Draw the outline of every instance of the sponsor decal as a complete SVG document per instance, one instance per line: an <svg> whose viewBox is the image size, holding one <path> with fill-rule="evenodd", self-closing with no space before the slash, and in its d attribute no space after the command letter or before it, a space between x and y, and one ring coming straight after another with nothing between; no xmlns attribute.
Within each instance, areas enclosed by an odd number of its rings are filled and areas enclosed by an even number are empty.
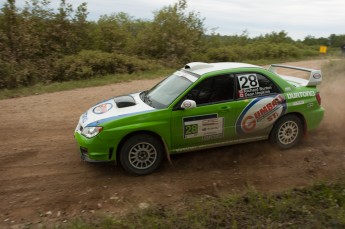
<svg viewBox="0 0 345 229"><path fill-rule="evenodd" d="M300 101L296 101L291 104L295 106L302 105L304 104L304 101L302 100Z"/></svg>
<svg viewBox="0 0 345 229"><path fill-rule="evenodd" d="M192 75L190 75L184 72L178 71L176 72L175 73L175 74L181 77L183 77L187 79L192 82L195 82L197 79L198 78Z"/></svg>
<svg viewBox="0 0 345 229"><path fill-rule="evenodd" d="M245 108L240 115L236 123L236 133L239 135L249 133L253 133L264 129L269 127L273 125L278 118L285 113L287 107L286 100L284 96L280 94L274 96L270 96L253 99Z"/></svg>
<svg viewBox="0 0 345 229"><path fill-rule="evenodd" d="M192 105L190 101L185 101L184 100L183 105L185 108L190 108Z"/></svg>
<svg viewBox="0 0 345 229"><path fill-rule="evenodd" d="M222 117L217 118L217 114L212 115L198 116L184 118L183 120L184 128L184 138L187 139L191 138L202 137L203 140L210 140L219 138L223 137L224 125L224 118Z"/></svg>
<svg viewBox="0 0 345 229"><path fill-rule="evenodd" d="M249 74L239 75L238 77L238 81L241 89L246 89L255 88L259 87L259 83L258 80L257 75L253 73L254 74Z"/></svg>
<svg viewBox="0 0 345 229"><path fill-rule="evenodd" d="M250 97L256 97L266 95L271 93L272 89L272 88L270 85L269 87L265 87L249 88L239 90L238 93L239 98Z"/></svg>
<svg viewBox="0 0 345 229"><path fill-rule="evenodd" d="M272 90L271 86L264 87L260 87L257 75L253 73L249 74L238 75L238 81L240 88L240 90L238 90L238 97L241 98L249 97L262 96L268 94L270 94Z"/></svg>
<svg viewBox="0 0 345 229"><path fill-rule="evenodd" d="M238 97L240 98L244 98L245 97L243 89L242 89L238 91Z"/></svg>
<svg viewBox="0 0 345 229"><path fill-rule="evenodd" d="M87 113L86 111L82 116L82 123L84 123L88 120Z"/></svg>
<svg viewBox="0 0 345 229"><path fill-rule="evenodd" d="M316 95L314 91L305 91L303 92L298 92L290 93L286 94L287 98L290 99L300 98L307 97L311 97Z"/></svg>
<svg viewBox="0 0 345 229"><path fill-rule="evenodd" d="M101 114L105 113L111 109L113 105L110 103L104 103L102 104L101 104L97 106L93 109L93 113L97 114Z"/></svg>
<svg viewBox="0 0 345 229"><path fill-rule="evenodd" d="M321 78L321 74L317 73L315 73L314 75L313 73L313 78L316 79L320 79Z"/></svg>

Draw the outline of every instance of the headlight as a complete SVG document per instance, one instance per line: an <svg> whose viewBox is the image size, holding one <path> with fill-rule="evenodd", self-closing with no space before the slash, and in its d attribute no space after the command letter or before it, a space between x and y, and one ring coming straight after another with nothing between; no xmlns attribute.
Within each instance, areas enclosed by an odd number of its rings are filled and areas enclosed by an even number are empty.
<svg viewBox="0 0 345 229"><path fill-rule="evenodd" d="M98 127L86 127L82 130L81 134L86 137L89 138L91 138L99 134L103 129L103 127L96 126Z"/></svg>

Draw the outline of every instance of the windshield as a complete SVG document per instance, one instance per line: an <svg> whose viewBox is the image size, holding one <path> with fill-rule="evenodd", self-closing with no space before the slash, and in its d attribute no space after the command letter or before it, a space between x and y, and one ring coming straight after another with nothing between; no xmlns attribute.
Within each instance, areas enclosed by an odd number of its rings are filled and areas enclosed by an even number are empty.
<svg viewBox="0 0 345 229"><path fill-rule="evenodd" d="M151 106L159 109L168 107L176 98L188 88L191 84L197 80L198 78L185 72L177 71L172 75L162 81L151 89L140 94L140 98L147 104Z"/></svg>

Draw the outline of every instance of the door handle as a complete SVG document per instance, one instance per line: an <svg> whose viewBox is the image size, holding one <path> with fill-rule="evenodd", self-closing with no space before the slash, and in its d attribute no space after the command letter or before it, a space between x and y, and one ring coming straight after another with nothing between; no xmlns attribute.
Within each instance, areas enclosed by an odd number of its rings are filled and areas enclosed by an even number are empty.
<svg viewBox="0 0 345 229"><path fill-rule="evenodd" d="M222 108L221 106L219 110L222 112L226 112L230 110L230 107L228 106L222 106Z"/></svg>

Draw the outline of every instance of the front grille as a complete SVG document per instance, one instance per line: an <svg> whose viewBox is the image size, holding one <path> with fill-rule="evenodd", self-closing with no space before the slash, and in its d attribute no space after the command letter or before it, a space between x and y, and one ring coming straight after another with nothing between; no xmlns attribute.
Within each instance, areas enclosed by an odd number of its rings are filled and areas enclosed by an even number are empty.
<svg viewBox="0 0 345 229"><path fill-rule="evenodd" d="M87 148L83 147L80 147L80 150L81 154L86 155L88 154L88 152Z"/></svg>

